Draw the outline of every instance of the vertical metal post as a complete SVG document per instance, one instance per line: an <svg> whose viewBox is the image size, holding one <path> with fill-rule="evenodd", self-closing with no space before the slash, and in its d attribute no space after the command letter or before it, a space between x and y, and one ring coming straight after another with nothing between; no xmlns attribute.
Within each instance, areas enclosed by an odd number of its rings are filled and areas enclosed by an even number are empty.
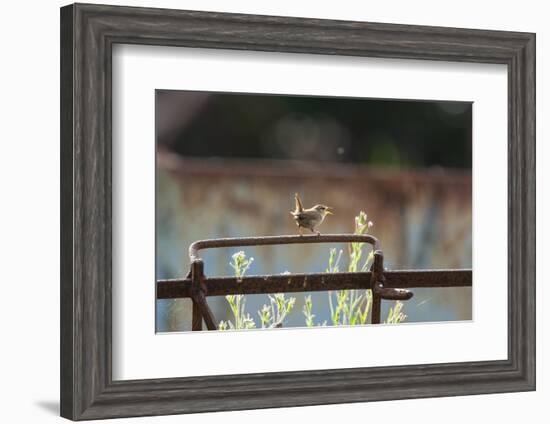
<svg viewBox="0 0 550 424"><path fill-rule="evenodd" d="M374 293L373 292L372 309L372 316L371 323L374 324L380 324L381 316L381 300L380 296Z"/></svg>
<svg viewBox="0 0 550 424"><path fill-rule="evenodd" d="M202 316L199 309L197 304L196 304L194 299L192 297L192 305L193 303L192 312L192 331L201 331L202 329Z"/></svg>
<svg viewBox="0 0 550 424"><path fill-rule="evenodd" d="M192 280L192 291L197 292L200 288L200 281L202 277L203 273L204 265L202 261L198 260L192 262L191 267L190 275ZM195 296L191 297L193 303L192 314L192 331L202 331L202 316Z"/></svg>
<svg viewBox="0 0 550 424"><path fill-rule="evenodd" d="M382 251L378 250L374 252L374 260L372 268L371 284L372 290L372 305L371 320L371 324L379 324L381 320L381 297L377 289L380 282L382 278L383 270L383 256Z"/></svg>
<svg viewBox="0 0 550 424"><path fill-rule="evenodd" d="M193 303L192 331L202 331L202 320L204 319L208 330L215 330L216 326L215 319L210 309L207 304L205 295L206 289L203 284L204 274L204 265L202 260L194 260L191 265L191 275L192 285L191 296Z"/></svg>
<svg viewBox="0 0 550 424"><path fill-rule="evenodd" d="M206 298L203 291L199 291L194 299L195 303L197 306L204 321L208 330L216 330L217 326L213 315L206 301Z"/></svg>

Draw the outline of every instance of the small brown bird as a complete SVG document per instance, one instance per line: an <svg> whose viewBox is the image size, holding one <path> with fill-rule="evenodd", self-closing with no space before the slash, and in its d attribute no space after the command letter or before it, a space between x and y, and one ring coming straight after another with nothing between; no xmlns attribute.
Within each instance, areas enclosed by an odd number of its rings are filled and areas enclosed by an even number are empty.
<svg viewBox="0 0 550 424"><path fill-rule="evenodd" d="M321 204L316 205L308 209L304 209L301 201L297 193L295 195L295 210L290 212L296 222L296 224L299 228L300 235L302 235L302 228L305 228L320 235L320 231L315 230L323 221L327 214L332 214L332 208Z"/></svg>

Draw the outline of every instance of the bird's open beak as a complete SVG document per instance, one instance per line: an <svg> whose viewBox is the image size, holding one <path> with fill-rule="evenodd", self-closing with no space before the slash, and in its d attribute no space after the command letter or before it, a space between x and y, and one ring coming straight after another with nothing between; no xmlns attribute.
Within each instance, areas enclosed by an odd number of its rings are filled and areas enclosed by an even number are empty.
<svg viewBox="0 0 550 424"><path fill-rule="evenodd" d="M329 207L327 207L326 212L327 214L334 215L333 210L332 212L333 208Z"/></svg>

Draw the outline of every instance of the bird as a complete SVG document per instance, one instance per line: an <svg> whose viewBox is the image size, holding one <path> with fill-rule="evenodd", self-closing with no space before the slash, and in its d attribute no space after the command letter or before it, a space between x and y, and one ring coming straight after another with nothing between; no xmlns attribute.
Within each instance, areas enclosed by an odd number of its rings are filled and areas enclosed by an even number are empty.
<svg viewBox="0 0 550 424"><path fill-rule="evenodd" d="M318 204L308 209L304 209L301 200L297 193L295 195L295 210L290 212L294 219L299 229L300 235L302 235L302 228L308 229L313 233L320 235L320 232L316 229L324 220L327 214L333 214L332 208L322 204Z"/></svg>

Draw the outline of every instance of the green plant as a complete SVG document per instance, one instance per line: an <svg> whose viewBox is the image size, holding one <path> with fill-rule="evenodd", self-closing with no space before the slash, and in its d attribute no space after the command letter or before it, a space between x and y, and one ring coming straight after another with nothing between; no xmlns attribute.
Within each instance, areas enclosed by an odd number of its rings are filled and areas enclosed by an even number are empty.
<svg viewBox="0 0 550 424"><path fill-rule="evenodd" d="M261 327L264 328L268 328L270 324L271 321L272 323L272 314L271 309L268 305L264 304L262 308L258 313L259 317L260 317Z"/></svg>
<svg viewBox="0 0 550 424"><path fill-rule="evenodd" d="M329 291L328 296L331 321L332 325L355 325L366 324L368 315L372 304L372 293L370 289L363 292L358 290L339 290L335 292ZM347 269L348 272L366 271L372 263L373 257L372 249L361 266L365 242L351 242L348 248L349 261ZM355 218L355 223L354 234L365 234L374 224L369 220L366 213L362 211ZM343 251L336 252L336 249L330 249L328 265L326 272L332 273L336 272L340 272L340 262L342 257Z"/></svg>
<svg viewBox="0 0 550 424"><path fill-rule="evenodd" d="M367 323L372 306L372 290L339 290L328 292L328 300L330 311L330 321L333 326L346 325L362 325ZM261 309L257 312L261 328L280 328L294 307L296 298L292 297L287 299L284 293L268 295L269 304L264 304ZM219 330L248 329L257 328L254 320L245 310L245 295L226 295L234 320L223 321L219 322ZM365 258L365 242L352 242L348 247L349 262L347 268L347 272L366 272L372 264L374 257L372 248ZM233 268L236 278L242 278L253 263L254 258L248 258L242 250L232 255L232 259L229 265ZM340 272L343 250L332 248L329 252L329 258L326 273L335 273ZM389 310L388 315L384 323L395 324L403 322L407 317L403 311L403 303L398 301ZM374 225L362 210L355 218L354 234L364 234ZM302 311L305 318L305 323L308 328L315 326L312 297L307 295ZM326 321L321 325L327 325Z"/></svg>
<svg viewBox="0 0 550 424"><path fill-rule="evenodd" d="M398 324L402 322L406 319L407 315L405 315L402 311L403 307L403 303L399 301L396 301L393 307L389 309L388 315L384 323L389 324Z"/></svg>
<svg viewBox="0 0 550 424"><path fill-rule="evenodd" d="M245 307L246 299L244 295L227 295L226 298L229 304L234 318L234 322L228 321L225 322L221 321L219 325L219 330L225 329L229 329L233 330L238 329L249 329L256 328L256 324L252 318L248 313L245 313Z"/></svg>
<svg viewBox="0 0 550 424"><path fill-rule="evenodd" d="M232 254L232 260L229 264L234 270L235 277L239 278L243 276L253 263L254 259L253 257L247 258L243 250Z"/></svg>
<svg viewBox="0 0 550 424"><path fill-rule="evenodd" d="M359 267L360 261L363 255L364 242L351 242L348 249L350 259L348 268L348 272L357 272ZM361 235L366 233L373 225L372 221L368 221L367 213L360 211L359 215L355 217L355 223L354 234ZM374 257L372 249L371 249L364 263L360 268L362 272L366 271L371 264Z"/></svg>
<svg viewBox="0 0 550 424"><path fill-rule="evenodd" d="M315 316L312 312L313 306L311 295L309 295L305 297L305 301L303 309L303 313L305 317L306 326L309 327L313 327L314 325L314 320Z"/></svg>
<svg viewBox="0 0 550 424"><path fill-rule="evenodd" d="M333 326L344 325L361 325L366 324L368 320L368 316L372 306L372 290L339 290L335 292L329 291L328 296L331 322ZM361 265L361 263L364 253L365 242L351 242L348 248L349 264L348 262L347 272L364 272L368 270L372 264L374 257L374 253L372 248ZM362 211L355 218L355 223L354 234L365 234L373 225L372 221L369 221L366 213ZM325 271L329 273L340 272L340 263L343 252L342 250L338 251L334 248L329 251L328 267ZM406 315L402 311L403 307L403 303L397 301L393 308L390 309L385 323L398 323L402 322L406 319Z"/></svg>
<svg viewBox="0 0 550 424"><path fill-rule="evenodd" d="M325 272L328 273L335 273L339 272L339 265L343 251L340 249L337 254L337 249L333 248L331 248L329 253L329 257L328 266Z"/></svg>
<svg viewBox="0 0 550 424"><path fill-rule="evenodd" d="M308 327L312 327L316 325L314 319L316 315L314 314L313 313L313 304L312 300L311 295L309 295L305 297L304 301L304 305L302 311L305 318L306 326ZM328 321L324 321L323 323L316 324L319 326L326 326Z"/></svg>
<svg viewBox="0 0 550 424"><path fill-rule="evenodd" d="M295 304L296 298L292 297L286 299L284 293L278 293L273 295L268 295L270 302L270 306L266 305L262 306L262 312L261 317L266 315L267 319L262 319L262 328L281 328L284 320L292 310ZM265 310L269 310L269 314L265 315Z"/></svg>
<svg viewBox="0 0 550 424"><path fill-rule="evenodd" d="M271 305L264 304L262 308L258 313L260 320L261 328L276 328L281 327L285 319L292 310L294 306L296 299L293 297L286 299L284 293L279 293L268 296ZM229 304L233 317L233 321L221 321L218 326L219 330L253 329L257 327L253 318L245 311L246 299L244 295L227 295L225 298ZM248 270L253 262L254 258L248 258L242 250L232 255L232 260L229 264L234 270L235 277L242 278Z"/></svg>
<svg viewBox="0 0 550 424"><path fill-rule="evenodd" d="M249 329L256 328L256 325L250 314L246 313L245 310L246 299L244 295L227 295L225 297L230 307L233 317L233 321L221 321L217 327L221 330L225 330L229 329L233 330L244 329ZM243 277L246 272L250 267L254 260L254 258L248 258L242 250L232 255L232 259L229 265L234 269L234 273L237 278Z"/></svg>

